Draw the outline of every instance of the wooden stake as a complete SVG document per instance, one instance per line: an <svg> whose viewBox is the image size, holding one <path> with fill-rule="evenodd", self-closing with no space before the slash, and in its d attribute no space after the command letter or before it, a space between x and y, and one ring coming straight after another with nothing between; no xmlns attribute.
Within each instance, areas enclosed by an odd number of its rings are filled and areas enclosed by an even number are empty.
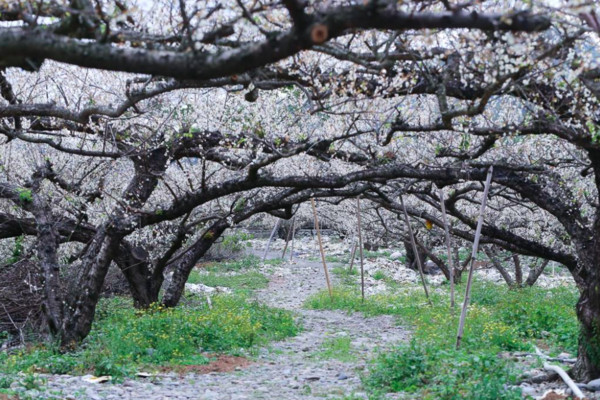
<svg viewBox="0 0 600 400"><path fill-rule="evenodd" d="M459 349L463 334L467 310L470 299L470 291L471 287L475 261L478 250L485 209L493 172L493 166L490 166L487 174L482 201L479 214L475 235L471 256L470 267L465 291L465 295L460 317L457 335L456 345L456 349Z"/></svg>
<svg viewBox="0 0 600 400"><path fill-rule="evenodd" d="M361 226L361 215L360 202L360 198L357 197L357 206L358 228L359 246L360 252L360 256L361 278L361 291L362 301L364 302L365 297L365 293L364 288L365 288L364 279L364 265L363 248L363 244Z"/></svg>
<svg viewBox="0 0 600 400"><path fill-rule="evenodd" d="M272 231L262 259L263 263L265 261L266 257L275 234L277 231L281 222L281 219L278 219Z"/></svg>
<svg viewBox="0 0 600 400"><path fill-rule="evenodd" d="M311 198L311 203L313 211L315 228L317 232L318 240L319 247L325 275L326 282L331 300L333 300L332 288L330 282L329 275L326 263L324 250L323 248L321 236L319 226L317 213L314 198Z"/></svg>
<svg viewBox="0 0 600 400"><path fill-rule="evenodd" d="M455 296L454 273L454 265L452 260L451 249L451 239L449 231L449 227L445 205L445 201L443 189L439 188L439 194L441 207L444 226L445 232L445 236L447 248L447 256L448 264L450 275L450 305L452 309L455 307Z"/></svg>
<svg viewBox="0 0 600 400"><path fill-rule="evenodd" d="M295 215L292 219L291 225L291 229L286 236L286 241L282 254L281 258L283 259L285 255L290 239L291 234L293 230L294 221L295 219Z"/></svg>
<svg viewBox="0 0 600 400"><path fill-rule="evenodd" d="M403 209L406 223L411 241L413 249L417 263L420 276L422 284L428 303L432 305L425 279L423 271L422 263L420 258L416 242L409 219L408 214L405 207L402 196L400 196L401 205Z"/></svg>

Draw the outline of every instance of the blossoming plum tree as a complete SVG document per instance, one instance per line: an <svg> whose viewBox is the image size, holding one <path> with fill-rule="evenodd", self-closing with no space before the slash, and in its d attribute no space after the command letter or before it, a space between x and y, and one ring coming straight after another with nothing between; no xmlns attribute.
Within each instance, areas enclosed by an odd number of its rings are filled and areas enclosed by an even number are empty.
<svg viewBox="0 0 600 400"><path fill-rule="evenodd" d="M567 266L582 294L576 310L583 329L576 373L582 378L600 376L600 269L600 219L597 188L600 184L598 18L588 4L514 1L512 10L499 9L496 2L407 1L319 2L292 0L200 4L190 1L141 2L129 6L121 1L74 0L0 3L0 134L6 139L2 145L0 238L27 236L36 252L44 285L44 303L49 329L66 345L82 340L90 331L96 304L109 266L114 262L125 275L137 307L157 301L167 268L174 272L161 301L168 306L176 306L193 265L228 228L262 212L289 219L295 206L313 197L342 199L359 195L392 213L400 212L397 195L410 196L409 213L441 226L436 185L447 190L446 207L453 220L452 234L471 241L475 210L488 166L494 165L492 196L482 240L517 253L555 261ZM66 290L61 274L65 258L75 265L75 283Z"/></svg>

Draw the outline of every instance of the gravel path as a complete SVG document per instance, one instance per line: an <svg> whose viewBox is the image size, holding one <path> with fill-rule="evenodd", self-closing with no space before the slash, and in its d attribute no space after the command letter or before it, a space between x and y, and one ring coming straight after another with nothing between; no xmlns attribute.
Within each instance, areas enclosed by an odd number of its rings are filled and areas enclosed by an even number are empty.
<svg viewBox="0 0 600 400"><path fill-rule="evenodd" d="M190 374L182 376L172 374L144 379L128 380L120 384L106 383L102 384L88 383L76 376L47 376L46 393L62 392L62 399L141 399L148 400L203 399L233 400L250 399L317 399L341 397L349 394L361 395L360 374L365 368L366 361L373 356L376 349L391 346L408 338L407 331L395 323L393 318L388 316L366 318L361 315L335 311L304 310L300 307L307 297L325 287L321 263L300 260L271 268L269 287L256 293L257 298L268 305L293 310L302 322L304 330L297 336L281 342L272 343L269 347L260 350L256 362L248 366L229 373ZM323 341L346 336L351 340L351 350L355 360L347 362L321 357Z"/></svg>

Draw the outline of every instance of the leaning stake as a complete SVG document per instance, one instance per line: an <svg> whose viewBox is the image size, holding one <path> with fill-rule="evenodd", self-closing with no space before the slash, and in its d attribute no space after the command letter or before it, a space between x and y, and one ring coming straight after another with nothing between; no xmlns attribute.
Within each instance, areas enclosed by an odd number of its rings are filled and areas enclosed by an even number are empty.
<svg viewBox="0 0 600 400"><path fill-rule="evenodd" d="M288 247L290 240L291 235L294 228L294 224L295 216L292 218L291 225L291 230L289 230L287 235L286 236L286 241L282 254L281 258L284 259L286 251Z"/></svg>
<svg viewBox="0 0 600 400"><path fill-rule="evenodd" d="M358 227L358 231L359 243L360 255L361 277L361 291L362 301L364 302L365 297L364 288L365 287L364 280L364 264L363 249L363 245L361 227L361 217L360 200L361 199L357 198L357 205Z"/></svg>
<svg viewBox="0 0 600 400"><path fill-rule="evenodd" d="M452 260L451 249L451 240L449 231L449 227L445 205L444 193L442 189L443 188L439 188L439 194L442 214L445 232L445 236L447 248L447 256L450 278L450 305L453 310L455 306L455 298L454 275L454 265Z"/></svg>
<svg viewBox="0 0 600 400"><path fill-rule="evenodd" d="M281 222L281 219L278 219L272 231L264 253L263 256L262 261L264 262L267 256L271 244L275 234L277 231Z"/></svg>
<svg viewBox="0 0 600 400"><path fill-rule="evenodd" d="M414 253L417 260L417 263L421 280L427 300L430 305L432 305L426 283L423 271L422 265L417 246L412 229L405 206L403 200L402 196L400 196L401 205L403 209L406 223L411 241Z"/></svg>
<svg viewBox="0 0 600 400"><path fill-rule="evenodd" d="M478 250L479 241L483 222L484 212L486 205L493 172L493 166L490 166L488 171L484 188L484 192L477 224L473 246L472 251L469 271L465 293L464 301L461 312L458 329L456 344L456 349L459 349L464 329L466 314L470 299L470 292L475 261Z"/></svg>
<svg viewBox="0 0 600 400"><path fill-rule="evenodd" d="M332 289L330 282L329 275L325 259L324 249L323 248L318 219L314 198L311 198L311 203L313 211L315 228L317 232L318 240L320 251L322 261L327 285L331 301L333 300Z"/></svg>

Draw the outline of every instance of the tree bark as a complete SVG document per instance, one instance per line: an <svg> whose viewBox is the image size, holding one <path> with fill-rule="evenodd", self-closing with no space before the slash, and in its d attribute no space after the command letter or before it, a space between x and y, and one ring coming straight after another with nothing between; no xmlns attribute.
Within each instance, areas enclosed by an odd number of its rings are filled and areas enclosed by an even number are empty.
<svg viewBox="0 0 600 400"><path fill-rule="evenodd" d="M406 266L410 269L416 271L418 270L417 261L414 250L410 241L402 240L404 245L406 254ZM423 263L427 262L428 257L426 252L421 248L419 248L418 256Z"/></svg>
<svg viewBox="0 0 600 400"><path fill-rule="evenodd" d="M101 229L94 239L94 243L90 246L83 259L82 272L79 276L78 284L80 289L77 296L68 307L70 311L65 317L62 328L61 343L62 347L71 348L84 339L89 333L91 329L95 314L95 310L106 274L118 248L121 237L107 235L104 229Z"/></svg>
<svg viewBox="0 0 600 400"><path fill-rule="evenodd" d="M177 305L184 291L187 280L198 259L207 252L212 245L222 234L227 229L228 225L227 220L219 220L213 224L177 262L174 266L173 275L162 299L162 304L167 307L173 307Z"/></svg>
<svg viewBox="0 0 600 400"><path fill-rule="evenodd" d="M581 326L579 341L577 361L572 371L573 376L580 381L587 381L600 377L600 280L597 276L593 281L591 279L587 286L581 290L580 297L577 303L576 310L577 316Z"/></svg>
<svg viewBox="0 0 600 400"><path fill-rule="evenodd" d="M518 254L514 253L512 256L514 262L515 270L515 282L518 287L522 287L523 283L523 278L522 269L520 261Z"/></svg>
<svg viewBox="0 0 600 400"><path fill-rule="evenodd" d="M545 259L547 260L542 260L542 262L540 266L534 265L530 266L530 270L527 278L525 284L528 286L533 286L541 274L542 274L549 262L549 260Z"/></svg>

